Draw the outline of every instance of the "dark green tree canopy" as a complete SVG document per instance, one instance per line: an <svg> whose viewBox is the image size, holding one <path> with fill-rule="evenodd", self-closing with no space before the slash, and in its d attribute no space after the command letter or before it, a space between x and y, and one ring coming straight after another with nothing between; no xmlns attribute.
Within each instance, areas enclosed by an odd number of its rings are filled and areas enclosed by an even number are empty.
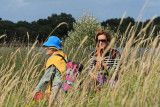
<svg viewBox="0 0 160 107"><path fill-rule="evenodd" d="M56 29L51 35L54 35L64 39L68 36L68 32L75 29L73 29L73 24L75 21L71 14L62 13L58 15L57 14L53 14L45 19L39 19L36 21L30 22L24 21L20 21L16 23L13 22L8 20L2 20L4 19L0 18L0 35L6 34L7 36L4 38L0 40L0 43L3 43L5 38L5 42L9 43L14 40L15 41L23 42L27 42L28 40L27 35L27 31L30 37L29 38L30 43L31 42L34 42L37 37L39 41L39 42L43 42L49 35L54 28L62 22L66 22L68 25L69 26L63 25L61 26ZM109 19L105 21L101 22L101 25L105 27L109 27L110 30L117 31L117 29L120 23L121 19L122 18L115 18L113 19ZM132 27L136 22L133 17L126 17L128 18L124 18L119 30L121 32L119 33L124 33L130 22ZM148 29L152 29L155 25L155 29L154 33L160 32L160 16L156 18L155 19ZM137 32L150 21L151 20L148 20L144 22L139 22L139 25L137 29ZM149 31L151 30L147 30L148 35L150 33Z"/></svg>
<svg viewBox="0 0 160 107"><path fill-rule="evenodd" d="M39 19L30 23L26 21L20 21L16 23L14 23L10 21L6 20L2 20L2 18L0 18L0 35L6 34L8 36L5 39L7 43L11 42L13 40L26 42L28 38L27 37L27 32L29 33L30 37L31 38L29 38L31 42L34 42L37 37L38 37L39 42L43 42L48 36L53 29L60 23L62 22L66 22L67 23L69 27L68 27L65 25L60 26L59 28L54 31L52 35L59 36L61 38L66 37L67 33L72 29L73 29L73 22L75 22L75 20L72 16L71 14L61 13L60 15L54 14L53 14L46 19ZM0 40L1 43L4 40Z"/></svg>

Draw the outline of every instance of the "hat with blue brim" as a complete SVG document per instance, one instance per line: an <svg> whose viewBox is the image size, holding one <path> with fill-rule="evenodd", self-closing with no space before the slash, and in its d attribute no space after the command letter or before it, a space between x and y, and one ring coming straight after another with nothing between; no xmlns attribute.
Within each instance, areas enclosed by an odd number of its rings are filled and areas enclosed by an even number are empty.
<svg viewBox="0 0 160 107"><path fill-rule="evenodd" d="M61 46L61 40L56 36L50 36L47 41L43 44L43 46L48 47L56 47L58 49L62 49Z"/></svg>

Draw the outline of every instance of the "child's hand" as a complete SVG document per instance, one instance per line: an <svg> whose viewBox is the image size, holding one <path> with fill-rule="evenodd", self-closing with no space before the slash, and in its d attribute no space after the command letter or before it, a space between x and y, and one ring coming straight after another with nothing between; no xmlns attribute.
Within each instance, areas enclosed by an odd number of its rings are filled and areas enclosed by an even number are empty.
<svg viewBox="0 0 160 107"><path fill-rule="evenodd" d="M39 90L35 90L31 93L31 97L34 97L38 91Z"/></svg>
<svg viewBox="0 0 160 107"><path fill-rule="evenodd" d="M45 98L48 99L50 98L50 94L47 89L45 92Z"/></svg>

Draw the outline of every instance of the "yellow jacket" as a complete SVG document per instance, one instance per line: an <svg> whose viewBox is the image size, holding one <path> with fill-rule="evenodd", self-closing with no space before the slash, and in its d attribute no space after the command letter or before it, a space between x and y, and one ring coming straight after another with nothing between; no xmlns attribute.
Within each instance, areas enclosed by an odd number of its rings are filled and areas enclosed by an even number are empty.
<svg viewBox="0 0 160 107"><path fill-rule="evenodd" d="M66 70L66 66L67 68L66 63L65 61L66 59L67 61L67 56L64 54L62 50L57 50L59 51L54 52L52 56L47 60L46 65L46 71L50 66L54 65L61 73L62 76L63 74ZM49 94L51 90L51 83L52 85L51 80L48 85L48 90ZM55 54L59 54L65 58L65 60L63 59L63 58ZM61 79L64 81L64 78Z"/></svg>

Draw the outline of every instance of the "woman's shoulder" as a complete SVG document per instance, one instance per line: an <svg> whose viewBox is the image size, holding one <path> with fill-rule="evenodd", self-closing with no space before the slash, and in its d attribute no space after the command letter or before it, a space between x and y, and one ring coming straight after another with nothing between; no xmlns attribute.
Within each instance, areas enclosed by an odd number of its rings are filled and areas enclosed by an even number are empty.
<svg viewBox="0 0 160 107"><path fill-rule="evenodd" d="M90 58L91 58L96 55L97 50L93 50L95 51L92 51Z"/></svg>
<svg viewBox="0 0 160 107"><path fill-rule="evenodd" d="M116 53L121 53L116 49L112 49L112 53L114 51Z"/></svg>
<svg viewBox="0 0 160 107"><path fill-rule="evenodd" d="M121 56L120 52L116 49L112 49L111 54L112 52L112 57L120 57Z"/></svg>

